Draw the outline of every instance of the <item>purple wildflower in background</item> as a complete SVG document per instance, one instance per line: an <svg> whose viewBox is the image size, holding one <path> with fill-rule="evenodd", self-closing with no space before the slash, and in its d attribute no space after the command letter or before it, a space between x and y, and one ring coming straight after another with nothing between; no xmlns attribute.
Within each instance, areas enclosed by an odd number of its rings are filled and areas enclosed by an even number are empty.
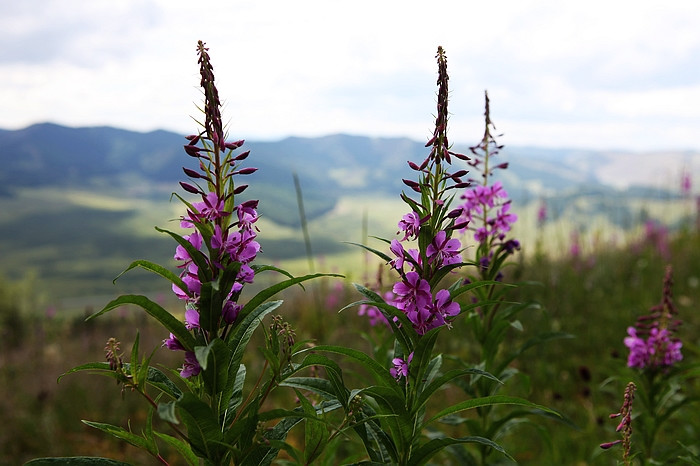
<svg viewBox="0 0 700 466"><path fill-rule="evenodd" d="M684 197L690 197L692 192L692 181L691 174L686 170L684 170L681 177L681 192Z"/></svg>
<svg viewBox="0 0 700 466"><path fill-rule="evenodd" d="M496 279L500 274L499 270L491 269L503 263L503 258L519 249L519 242L505 239L519 217L511 211L512 203L501 181L494 180L494 172L508 168L507 162L494 164L494 158L498 156L503 146L498 145L492 131L496 129L490 118L490 101L486 92L485 97L485 130L481 142L470 149L474 157L466 162L481 176L477 178L470 178L471 184L460 196L462 202L459 206L458 222L461 233L471 232L477 244L475 261L481 265L479 269L482 279Z"/></svg>
<svg viewBox="0 0 700 466"><path fill-rule="evenodd" d="M538 209L537 216L537 223L539 227L543 226L547 219L547 204L543 201L542 201Z"/></svg>
<svg viewBox="0 0 700 466"><path fill-rule="evenodd" d="M674 335L681 322L675 318L677 311L672 299L672 268L668 266L664 277L663 296L662 301L659 305L652 307L649 314L638 318L634 327L629 327L627 331L628 335L623 341L630 351L627 366L643 370L648 369L655 370L661 368L667 368L682 360L683 356L681 352L682 342Z"/></svg>

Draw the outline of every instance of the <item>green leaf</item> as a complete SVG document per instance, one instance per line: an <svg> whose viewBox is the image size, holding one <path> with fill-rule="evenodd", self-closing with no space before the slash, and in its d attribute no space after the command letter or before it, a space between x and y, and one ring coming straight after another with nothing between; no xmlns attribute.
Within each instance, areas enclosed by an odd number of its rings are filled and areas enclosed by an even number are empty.
<svg viewBox="0 0 700 466"><path fill-rule="evenodd" d="M75 367L69 370L58 377L57 382L58 384L63 377L72 373L84 371L87 371L93 374L102 375L107 376L119 380L120 378L116 372L112 370L107 362L92 362L90 363L86 363Z"/></svg>
<svg viewBox="0 0 700 466"><path fill-rule="evenodd" d="M147 382L161 391L174 399L179 399L182 394L182 392L163 372L152 366L148 368Z"/></svg>
<svg viewBox="0 0 700 466"><path fill-rule="evenodd" d="M215 461L221 448L217 443L222 441L223 437L217 421L216 417L209 406L191 393L186 392L177 402L181 419L187 428L187 434L191 445L198 456Z"/></svg>
<svg viewBox="0 0 700 466"><path fill-rule="evenodd" d="M516 405L537 409L560 416L557 412L544 406L538 405L522 398L502 395L489 396L477 398L460 402L439 412L432 417L425 423L426 425L436 420L451 414L471 409L480 407L497 405L501 404Z"/></svg>
<svg viewBox="0 0 700 466"><path fill-rule="evenodd" d="M208 260L205 254L197 249L185 238L173 232L158 227L154 227L158 232L165 233L169 235L180 245L185 249L190 257L198 268L198 272L200 280L203 283L211 281L212 277L209 271L209 265ZM184 290L188 290L186 286Z"/></svg>
<svg viewBox="0 0 700 466"><path fill-rule="evenodd" d="M111 459L98 457L74 456L76 457L59 457L37 458L24 463L24 466L131 466L131 464Z"/></svg>
<svg viewBox="0 0 700 466"><path fill-rule="evenodd" d="M235 413L242 402L243 398L243 391L246 375L246 366L240 363L238 371L237 371L229 400L229 404L226 417L225 424L228 425L229 421Z"/></svg>
<svg viewBox="0 0 700 466"><path fill-rule="evenodd" d="M293 280L294 276L285 270L271 265L251 265L251 267L255 273L256 277L260 273L267 271L275 271L286 276Z"/></svg>
<svg viewBox="0 0 700 466"><path fill-rule="evenodd" d="M416 382L421 387L424 383L424 377L429 364L433 357L432 352L439 333L443 327L437 327L425 333L418 341L414 351L413 359L409 366L409 370L414 373L409 372L409 374Z"/></svg>
<svg viewBox="0 0 700 466"><path fill-rule="evenodd" d="M162 372L158 369L153 367L148 367L148 375L146 381L151 385L157 388L162 392L168 395L174 399L178 399L182 393L180 389ZM117 373L111 370L107 362L93 362L80 365L71 369L60 376L57 381L58 383L66 375L77 372L86 371L94 374L107 376L119 380ZM124 364L125 369L130 371L130 364Z"/></svg>
<svg viewBox="0 0 700 466"><path fill-rule="evenodd" d="M107 312L124 305L132 304L140 307L153 317L175 336L186 349L191 351L195 343L194 337L190 334L184 324L158 304L141 295L122 295L109 303L100 311L88 317L87 320L93 319Z"/></svg>
<svg viewBox="0 0 700 466"><path fill-rule="evenodd" d="M327 400L336 400L335 389L329 380L316 377L288 377L278 385L310 391L322 397Z"/></svg>
<svg viewBox="0 0 700 466"><path fill-rule="evenodd" d="M160 265L147 260L137 260L132 263L113 280L113 284L124 274L133 269L139 267L156 274L168 280L184 292L188 294L190 293L187 286L178 275Z"/></svg>
<svg viewBox="0 0 700 466"><path fill-rule="evenodd" d="M472 290L491 285L493 286L497 285L501 285L508 286L501 282L496 281L482 280L478 280L459 287L454 290L450 290L450 297L453 299L462 294Z"/></svg>
<svg viewBox="0 0 700 466"><path fill-rule="evenodd" d="M374 399L377 404L380 414L387 415L384 420L386 424L391 432L391 437L399 452L405 452L414 441L414 434L412 422L406 409L406 399L402 392L397 393L388 387L376 386L372 386L358 391L358 394L367 395ZM398 382L394 382L398 387Z"/></svg>
<svg viewBox="0 0 700 466"><path fill-rule="evenodd" d="M229 371L230 351L227 345L219 338L215 338L206 346L201 346L195 347L194 352L198 362L202 369L202 375L205 386L211 396L215 396L224 390L228 384ZM228 406L228 400L222 400L224 406Z"/></svg>
<svg viewBox="0 0 700 466"><path fill-rule="evenodd" d="M309 416L306 420L305 427L304 460L304 464L311 464L323 451L328 441L329 434L327 429L323 422L319 421L316 417L316 410L310 402L297 390L295 390L300 401L303 411Z"/></svg>
<svg viewBox="0 0 700 466"><path fill-rule="evenodd" d="M382 385L390 388L398 394L402 395L401 389L396 381L391 375L389 371L376 361L363 352L346 347L331 345L321 345L309 349L318 352L329 352L346 356L351 358L362 365L365 369L369 370L373 377Z"/></svg>
<svg viewBox="0 0 700 466"><path fill-rule="evenodd" d="M244 319L250 313L268 299L285 289L308 280L321 277L342 277L342 275L336 274L330 274L318 273L299 277L298 277L280 282L261 291L248 301L240 311L239 318ZM226 342L230 341L229 337Z"/></svg>
<svg viewBox="0 0 700 466"><path fill-rule="evenodd" d="M260 324L265 316L281 305L283 301L280 300L264 303L258 306L246 315L237 327L235 332L231 332L226 338L226 342L229 344L231 351L231 364L240 364L247 345L254 331Z"/></svg>
<svg viewBox="0 0 700 466"><path fill-rule="evenodd" d="M157 407L157 411L160 418L165 421L174 424L180 424L176 414L176 402L174 401L164 403L158 403Z"/></svg>
<svg viewBox="0 0 700 466"><path fill-rule="evenodd" d="M119 426L115 426L110 424L94 422L85 420L82 420L83 423L91 427L98 429L124 441L132 445L150 452L151 453L158 453L150 450L150 446L148 441L142 437L132 433Z"/></svg>
<svg viewBox="0 0 700 466"><path fill-rule="evenodd" d="M190 447L187 443L175 437L162 433L154 432L155 435L167 444L174 448L187 462L188 465L193 466L199 466L200 463L199 460Z"/></svg>
<svg viewBox="0 0 700 466"><path fill-rule="evenodd" d="M348 407L348 397L349 391L345 386L342 376L342 371L339 365L334 361L320 354L308 354L304 359L300 365L296 367L292 374L300 371L308 367L319 366L325 367L334 398L342 403L343 406L347 411Z"/></svg>
<svg viewBox="0 0 700 466"><path fill-rule="evenodd" d="M412 352L419 338L419 336L405 314L394 306L387 304L381 296L375 292L359 284L354 284L357 291L370 300L368 301L356 303L377 307L384 315L391 326L395 336L403 348L406 354ZM400 325L397 325L394 318L398 319Z"/></svg>
<svg viewBox="0 0 700 466"><path fill-rule="evenodd" d="M477 369L472 368L468 369L459 369L451 370L432 381L422 390L411 412L416 413L425 406L434 392L446 384L457 378L467 375L477 375L484 376L500 383L500 380L488 372Z"/></svg>
<svg viewBox="0 0 700 466"><path fill-rule="evenodd" d="M382 252L362 244L353 242L345 242L343 243L349 244L360 247L374 254L379 257L387 263L392 261L393 259L384 253Z"/></svg>
<svg viewBox="0 0 700 466"><path fill-rule="evenodd" d="M431 440L412 452L411 456L408 462L408 466L419 466L428 462L430 458L444 448L452 445L468 443L476 443L490 447L505 455L510 461L515 461L500 445L486 438L475 436L469 436L460 438L440 438Z"/></svg>

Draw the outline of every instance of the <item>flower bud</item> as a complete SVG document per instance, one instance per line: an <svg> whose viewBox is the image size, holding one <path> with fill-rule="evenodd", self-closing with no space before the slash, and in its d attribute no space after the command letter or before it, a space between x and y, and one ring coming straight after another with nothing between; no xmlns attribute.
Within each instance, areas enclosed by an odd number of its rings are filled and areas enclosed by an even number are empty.
<svg viewBox="0 0 700 466"><path fill-rule="evenodd" d="M235 187L234 192L233 190L234 195L242 193L248 186L249 185L241 185L236 188Z"/></svg>
<svg viewBox="0 0 700 466"><path fill-rule="evenodd" d="M184 149L187 154L193 157L198 157L200 156L199 151L200 153L201 148L195 145L184 145Z"/></svg>
<svg viewBox="0 0 700 466"><path fill-rule="evenodd" d="M183 170L185 174L189 177L194 178L194 179L203 178L203 176L199 174L200 173L196 171L185 167L183 167Z"/></svg>
<svg viewBox="0 0 700 466"><path fill-rule="evenodd" d="M185 191L195 194L201 194L201 191L196 187L190 184L184 182L180 182L180 184Z"/></svg>
<svg viewBox="0 0 700 466"><path fill-rule="evenodd" d="M227 149L234 150L240 147L244 144L245 141L243 140L239 140L231 143L228 142L224 144L224 147Z"/></svg>
<svg viewBox="0 0 700 466"><path fill-rule="evenodd" d="M237 155L237 156L232 159L232 161L240 161L246 159L250 153L250 151L249 150Z"/></svg>
<svg viewBox="0 0 700 466"><path fill-rule="evenodd" d="M244 168L233 173L235 174L246 175L251 174L257 171L259 169L252 167L247 167L249 168Z"/></svg>

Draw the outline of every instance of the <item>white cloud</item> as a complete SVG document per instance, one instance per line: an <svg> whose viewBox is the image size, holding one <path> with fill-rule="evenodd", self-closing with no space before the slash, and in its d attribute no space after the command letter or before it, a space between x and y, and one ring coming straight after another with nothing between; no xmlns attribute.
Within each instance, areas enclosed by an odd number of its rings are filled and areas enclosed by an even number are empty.
<svg viewBox="0 0 700 466"><path fill-rule="evenodd" d="M672 140L685 147L700 148L700 133L694 130L700 122L700 35L694 20L700 16L700 1L677 1L665 8L660 2L591 1L574 3L557 1L430 2L358 0L349 4L316 0L282 1L204 0L200 2L165 0L105 2L81 0L27 0L10 5L0 23L0 97L3 103L0 127L15 128L46 120L73 125L107 124L142 130L165 128L187 133L195 129L190 117L200 99L195 44L199 38L208 43L226 115L236 136L254 139L339 132L423 138L429 133L435 105L435 48L440 44L446 48L450 75L453 139L470 144L480 136L484 89L489 89L495 120L511 144L570 145L586 147L639 145L660 147Z"/></svg>

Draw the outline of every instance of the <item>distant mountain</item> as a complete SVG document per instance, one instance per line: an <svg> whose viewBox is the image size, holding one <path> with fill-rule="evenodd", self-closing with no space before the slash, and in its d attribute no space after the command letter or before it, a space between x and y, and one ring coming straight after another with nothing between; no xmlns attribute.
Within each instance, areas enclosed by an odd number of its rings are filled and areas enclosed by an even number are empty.
<svg viewBox="0 0 700 466"><path fill-rule="evenodd" d="M177 182L185 178L180 167L193 164L181 148L187 142L182 135L165 131L143 133L108 127L71 128L49 123L43 123L14 131L0 130L0 194L22 187L42 187L91 186L98 188L122 188L149 187L145 192L158 197L177 188ZM289 194L293 189L292 172L300 177L307 215L314 217L330 210L341 195L371 192L397 195L403 188L401 179L415 176L405 161L420 161L429 152L421 142L400 138L373 138L337 134L316 138L292 137L277 141L250 141L244 146L253 154L246 162L260 170L250 177L249 196L275 199L270 217L284 224L294 224L297 218L295 197ZM564 193L571 195L614 188L618 190L642 186L653 189L646 194L659 196L658 191L676 192L681 169L700 170L700 152L659 154L643 154L526 147L508 147L498 156L509 163L509 170L499 172L514 199L521 201ZM469 154L468 147L455 146L455 150ZM642 195L638 189L634 196Z"/></svg>
<svg viewBox="0 0 700 466"><path fill-rule="evenodd" d="M177 203L167 203L172 191L183 193L177 183L185 179L182 166L194 167L194 160L183 152L184 136L165 131L142 133L107 127L71 128L44 122L19 130L0 130L0 257L4 268L18 275L33 269L51 294L64 297L115 291L111 281L132 259L143 258L162 263L172 260L172 246L152 229L180 215ZM299 175L307 219L312 223L314 252L325 257L347 255L346 241L357 241L361 236L361 225L368 210L372 216L369 234L392 234L401 212L396 211L403 178L416 178L406 161L421 161L429 153L422 142L401 138L374 138L338 134L315 138L292 137L276 141L247 141L244 148L252 153L244 164L260 169L245 180L251 185L244 195L261 200L261 212L272 225L261 238L266 262L304 258L304 244L299 229L299 215L292 174ZM592 219L624 232L645 218L679 221L680 215L689 215L687 202L669 218L669 201L680 198L680 172L689 170L696 180L700 169L700 152L652 153L631 153L507 146L498 156L498 163L509 162L509 169L497 171L524 222L519 237L536 234L533 203L547 202L549 222L558 222L555 231L594 229ZM153 289L153 279L129 274L117 283L132 292L134 287ZM457 145L454 150L467 154L470 148Z"/></svg>

